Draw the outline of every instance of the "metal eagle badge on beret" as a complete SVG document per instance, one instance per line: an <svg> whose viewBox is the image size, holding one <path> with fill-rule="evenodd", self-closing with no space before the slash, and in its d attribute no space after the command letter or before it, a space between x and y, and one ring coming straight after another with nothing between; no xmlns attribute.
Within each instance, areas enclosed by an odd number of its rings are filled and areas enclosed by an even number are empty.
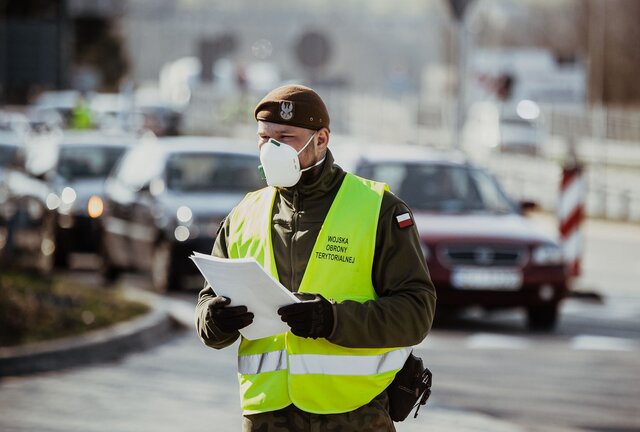
<svg viewBox="0 0 640 432"><path fill-rule="evenodd" d="M287 121L292 119L294 115L294 103L290 101L282 101L280 104L280 116L282 119Z"/></svg>

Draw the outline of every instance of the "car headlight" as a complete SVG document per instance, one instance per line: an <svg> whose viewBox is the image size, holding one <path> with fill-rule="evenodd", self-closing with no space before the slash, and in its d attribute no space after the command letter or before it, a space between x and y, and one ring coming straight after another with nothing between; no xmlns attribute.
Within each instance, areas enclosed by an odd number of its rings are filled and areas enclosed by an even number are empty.
<svg viewBox="0 0 640 432"><path fill-rule="evenodd" d="M63 204L69 205L73 204L77 197L76 191L73 188L69 187L65 187L62 191L60 197Z"/></svg>
<svg viewBox="0 0 640 432"><path fill-rule="evenodd" d="M67 187L69 186L63 188L59 195L54 193L50 193L47 197L46 202L47 207L52 210L57 210L60 214L65 215L70 215L75 207L78 205L77 198L77 194L75 190L71 187Z"/></svg>
<svg viewBox="0 0 640 432"><path fill-rule="evenodd" d="M555 245L550 244L546 244L535 247L532 254L532 263L539 265L552 265L561 264L563 261L563 256L561 248Z"/></svg>
<svg viewBox="0 0 640 432"><path fill-rule="evenodd" d="M177 241L181 242L185 241L189 239L191 233L189 229L185 226L180 225L175 228L174 233L174 237L175 237Z"/></svg>
<svg viewBox="0 0 640 432"><path fill-rule="evenodd" d="M101 216L104 210L104 206L103 201L99 196L94 195L88 200L87 207L87 211L88 215L92 218L97 218Z"/></svg>
<svg viewBox="0 0 640 432"><path fill-rule="evenodd" d="M183 224L186 224L192 221L193 215L192 211L189 207L185 206L181 206L177 209L176 216L178 221Z"/></svg>
<svg viewBox="0 0 640 432"><path fill-rule="evenodd" d="M46 199L46 205L49 210L55 210L60 207L60 206L62 202L59 196L53 193L49 193Z"/></svg>

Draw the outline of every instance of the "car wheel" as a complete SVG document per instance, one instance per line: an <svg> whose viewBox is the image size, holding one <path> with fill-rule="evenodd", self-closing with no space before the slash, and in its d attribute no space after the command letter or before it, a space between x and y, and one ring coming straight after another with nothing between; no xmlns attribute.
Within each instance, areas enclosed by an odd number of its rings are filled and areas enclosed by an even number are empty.
<svg viewBox="0 0 640 432"><path fill-rule="evenodd" d="M557 303L533 306L532 306L527 309L527 322L529 330L540 331L550 331L554 329L557 323L559 312L559 307Z"/></svg>
<svg viewBox="0 0 640 432"><path fill-rule="evenodd" d="M65 246L63 241L61 241L57 226L56 218L50 218L44 228L43 237L43 253L45 248L49 247L49 257L52 261L52 264L55 269L63 269L68 267L69 261L69 251ZM48 246L44 246L46 242ZM51 245L53 246L52 251L51 250Z"/></svg>
<svg viewBox="0 0 640 432"><path fill-rule="evenodd" d="M37 266L40 272L44 275L48 275L52 274L57 265L57 257L55 233L55 222L54 218L48 218L43 223L41 234L39 256L39 262Z"/></svg>
<svg viewBox="0 0 640 432"><path fill-rule="evenodd" d="M110 257L107 249L103 241L100 247L100 253L101 261L98 272L102 280L104 285L109 285L114 283L120 275L121 271L119 267L114 264Z"/></svg>
<svg viewBox="0 0 640 432"><path fill-rule="evenodd" d="M177 290L181 279L175 269L175 265L172 258L171 244L166 241L161 241L154 247L151 270L151 278L154 289L159 292L166 292L170 290Z"/></svg>
<svg viewBox="0 0 640 432"><path fill-rule="evenodd" d="M53 259L55 268L62 269L68 268L69 264L69 253L60 241L56 240L55 247L53 255Z"/></svg>

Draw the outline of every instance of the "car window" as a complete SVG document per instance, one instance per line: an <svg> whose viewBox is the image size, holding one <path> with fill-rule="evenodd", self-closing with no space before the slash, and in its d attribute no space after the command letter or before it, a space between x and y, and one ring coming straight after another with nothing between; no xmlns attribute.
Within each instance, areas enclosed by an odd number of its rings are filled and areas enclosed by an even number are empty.
<svg viewBox="0 0 640 432"><path fill-rule="evenodd" d="M154 178L160 175L162 170L162 162L165 156L163 152L159 151L153 145L139 145L127 152L118 165L115 170L115 178L131 190L138 190L148 183Z"/></svg>
<svg viewBox="0 0 640 432"><path fill-rule="evenodd" d="M387 183L391 191L397 194L411 209L450 213L487 211L504 213L514 211L512 204L493 179L489 175L478 169L469 167L443 164L379 163L364 165L358 169L358 175Z"/></svg>
<svg viewBox="0 0 640 432"><path fill-rule="evenodd" d="M188 192L201 191L223 191L246 192L263 188L264 184L260 179L257 168L259 163L257 158L252 156L225 154L201 153L181 153L172 155L168 160L166 168L166 180L167 188L171 190Z"/></svg>
<svg viewBox="0 0 640 432"><path fill-rule="evenodd" d="M511 200L507 197L494 178L484 171L480 169L471 169L469 172L474 183L477 187L485 208L495 212L507 213L517 211Z"/></svg>
<svg viewBox="0 0 640 432"><path fill-rule="evenodd" d="M525 119L513 118L503 118L501 121L502 126L522 127L523 128L535 128L535 125L530 121Z"/></svg>
<svg viewBox="0 0 640 432"><path fill-rule="evenodd" d="M92 145L82 146L75 145L71 146L61 146L58 161L58 173L63 177L69 180L73 180L83 178L105 178L111 170L123 153L126 148L117 146L104 146Z"/></svg>

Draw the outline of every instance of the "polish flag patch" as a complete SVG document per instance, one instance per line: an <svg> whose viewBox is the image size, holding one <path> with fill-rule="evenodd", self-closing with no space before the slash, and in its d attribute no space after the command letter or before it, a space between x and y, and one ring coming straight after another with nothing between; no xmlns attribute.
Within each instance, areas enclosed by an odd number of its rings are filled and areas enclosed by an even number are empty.
<svg viewBox="0 0 640 432"><path fill-rule="evenodd" d="M399 227L402 228L408 227L413 225L414 223L409 213L407 212L396 216L396 219Z"/></svg>

